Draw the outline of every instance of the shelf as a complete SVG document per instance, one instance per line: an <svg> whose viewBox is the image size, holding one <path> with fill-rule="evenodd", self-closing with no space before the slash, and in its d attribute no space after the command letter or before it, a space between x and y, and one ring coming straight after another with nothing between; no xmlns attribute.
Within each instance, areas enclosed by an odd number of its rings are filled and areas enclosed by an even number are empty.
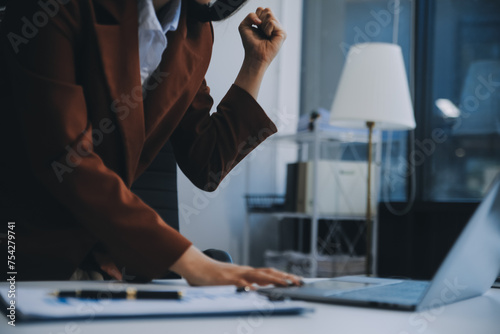
<svg viewBox="0 0 500 334"><path fill-rule="evenodd" d="M349 143L357 142L358 143L368 143L368 132L365 130L353 130L351 131L344 131L332 132L328 131L310 132L299 132L294 134L284 135L271 136L269 139L272 141L286 141L300 143L310 142L314 142L316 135L320 141L335 141Z"/></svg>
<svg viewBox="0 0 500 334"><path fill-rule="evenodd" d="M314 218L312 214L303 213L289 212L274 212L276 213L271 213L272 216L277 218L280 219L291 218L306 219L310 219ZM316 219L325 220L364 220L367 218L364 216L340 215L325 215L319 214Z"/></svg>
<svg viewBox="0 0 500 334"><path fill-rule="evenodd" d="M310 250L308 254L312 260L307 273L309 277L316 277L320 270L318 259L323 255L331 253L324 250L337 248L342 244L349 249L349 255L355 255L355 248L358 243L363 241L366 228L366 217L364 213L359 214L360 210L355 211L358 215L350 214L321 214L317 203L313 203L315 214L295 212L286 212L292 208L286 205L286 195L262 194L247 195L247 217L245 227L244 252L247 265L250 252L250 215L266 215L280 221L287 218L310 221ZM299 162L312 161L312 177L307 176L312 185L312 191L307 190L309 194L318 194L320 182L319 171L321 159L326 160L341 160L343 154L348 150L348 156L345 161L364 161L359 155L357 150L361 147L363 153L368 143L368 131L364 129L354 130L343 130L333 131L321 130L316 127L317 131L311 132L307 131L291 134L270 136L268 143L276 146L295 146L298 158L293 159ZM381 150L380 145L382 141L381 131L376 131L373 136L376 156L380 157ZM319 235L319 220L327 221L328 231L324 237ZM342 227L344 220L348 222L350 234L346 234ZM302 242L300 238L298 248L302 250ZM377 217L373 218L375 226ZM374 162L380 161L377 157ZM319 198L315 195L311 198ZM375 241L371 245L376 246ZM320 209L324 212L329 210ZM363 222L357 225L356 222Z"/></svg>
<svg viewBox="0 0 500 334"><path fill-rule="evenodd" d="M258 211L249 211L248 214L264 214L272 216L278 219L292 218L303 219L312 219L313 215L312 214L292 212L280 212ZM325 215L319 214L317 219L324 220L342 220L363 221L367 218L363 215Z"/></svg>

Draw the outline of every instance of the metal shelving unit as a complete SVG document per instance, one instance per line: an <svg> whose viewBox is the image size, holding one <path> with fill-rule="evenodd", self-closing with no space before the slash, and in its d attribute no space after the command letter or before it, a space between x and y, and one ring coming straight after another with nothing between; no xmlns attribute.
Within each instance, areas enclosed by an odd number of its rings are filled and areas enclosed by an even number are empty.
<svg viewBox="0 0 500 334"><path fill-rule="evenodd" d="M318 233L320 220L332 220L333 223L327 234L331 236L336 233L342 233L339 229L339 221L365 221L365 215L323 215L319 213L317 202L313 200L312 213L286 212L277 211L272 209L268 210L247 210L247 217L244 232L244 259L246 264L249 264L250 244L250 216L256 214L263 214L270 215L280 221L286 218L293 218L307 220L311 220L311 232L309 258L311 259L309 277L316 277L318 271L317 260L320 253L318 250ZM338 144L338 148L341 153L343 145L346 150L348 146L353 146L344 144L363 143L367 143L368 137L364 131L338 132L331 132L316 130L311 132L305 132L289 135L275 136L270 138L271 145L285 142L294 143L298 145L304 156L304 151L312 148L313 176L313 186L312 190L315 199L319 189L318 164L320 160L320 153L321 143L325 143ZM375 135L375 165L381 161L380 142L380 135ZM373 254L375 259L376 242L376 233L374 233L372 245L373 245ZM349 247L351 254L354 252L354 245L350 244ZM376 229L376 218L374 218L374 232ZM356 237L359 238L363 231L359 231ZM310 152L306 152L307 156L311 156ZM299 157L299 162L304 160ZM313 128L318 129L317 125Z"/></svg>

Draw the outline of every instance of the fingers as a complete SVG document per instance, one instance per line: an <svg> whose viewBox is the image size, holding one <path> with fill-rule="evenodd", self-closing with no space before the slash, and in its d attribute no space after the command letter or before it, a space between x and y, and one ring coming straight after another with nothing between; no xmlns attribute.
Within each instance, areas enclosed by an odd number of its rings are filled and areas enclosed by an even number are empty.
<svg viewBox="0 0 500 334"><path fill-rule="evenodd" d="M259 7L255 12L248 15L239 26L239 30L245 51L245 58L249 67L257 68L261 66L265 69L269 65L276 56L286 38L286 34L283 28L270 9Z"/></svg>
<svg viewBox="0 0 500 334"><path fill-rule="evenodd" d="M267 37L280 36L286 39L286 33L278 20L274 15L271 9L259 7L255 13L258 18L262 23L260 24L256 24L260 29Z"/></svg>
<svg viewBox="0 0 500 334"><path fill-rule="evenodd" d="M258 15L255 13L249 13L241 23L239 27L240 31L246 29L251 29L253 25L256 25L257 26L262 24L262 22Z"/></svg>
<svg viewBox="0 0 500 334"><path fill-rule="evenodd" d="M265 270L271 275L278 278L282 282L277 284L286 286L295 285L302 285L302 278L298 277L298 276L280 271L273 268L266 268L262 270Z"/></svg>
<svg viewBox="0 0 500 334"><path fill-rule="evenodd" d="M123 276L121 272L118 268L109 257L105 254L94 251L93 254L95 259L99 265L102 270L112 277L117 280L122 280Z"/></svg>
<svg viewBox="0 0 500 334"><path fill-rule="evenodd" d="M262 268L258 269L254 269L244 276L246 281L250 281L259 285L264 285L273 284L279 286L285 286L294 285L298 286L302 284L302 279L298 276L279 271L275 269L271 268Z"/></svg>

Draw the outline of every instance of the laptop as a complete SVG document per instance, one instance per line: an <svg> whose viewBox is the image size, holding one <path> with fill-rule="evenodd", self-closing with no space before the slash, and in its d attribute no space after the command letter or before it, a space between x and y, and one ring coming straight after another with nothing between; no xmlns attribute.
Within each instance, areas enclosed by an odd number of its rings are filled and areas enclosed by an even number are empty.
<svg viewBox="0 0 500 334"><path fill-rule="evenodd" d="M276 287L259 289L259 293L266 295L272 299L278 299L287 298L318 302L414 311L420 311L428 309L441 307L445 305L482 295L492 286L500 272L500 174L492 184L487 194L466 225L454 244L431 281L423 281L355 276L345 276L308 283L300 287L290 287L280 288Z"/></svg>

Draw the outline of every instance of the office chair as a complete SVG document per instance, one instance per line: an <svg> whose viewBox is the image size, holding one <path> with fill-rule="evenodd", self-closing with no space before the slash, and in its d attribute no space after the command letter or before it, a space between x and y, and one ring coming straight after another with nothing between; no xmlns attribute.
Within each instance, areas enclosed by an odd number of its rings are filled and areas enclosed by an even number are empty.
<svg viewBox="0 0 500 334"><path fill-rule="evenodd" d="M131 190L147 204L153 208L162 218L166 222L172 227L179 231L178 199L177 192L177 165L171 143L167 142L145 172L132 185ZM204 251L205 255L222 262L232 263L232 258L227 252L216 249L209 249ZM170 273L164 278L180 278L176 274Z"/></svg>

